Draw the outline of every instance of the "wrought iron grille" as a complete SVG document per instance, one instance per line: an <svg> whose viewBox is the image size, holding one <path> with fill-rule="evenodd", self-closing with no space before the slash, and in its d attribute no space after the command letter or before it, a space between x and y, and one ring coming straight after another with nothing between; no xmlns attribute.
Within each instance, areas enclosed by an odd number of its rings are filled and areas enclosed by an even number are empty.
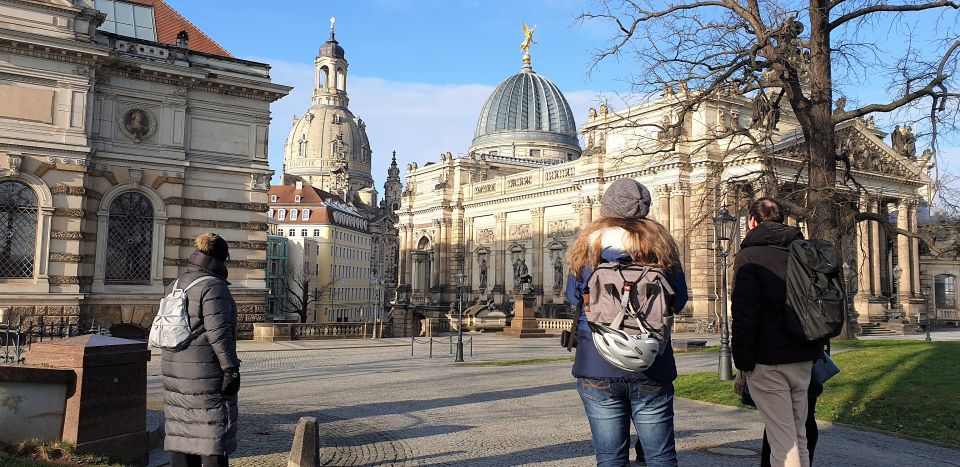
<svg viewBox="0 0 960 467"><path fill-rule="evenodd" d="M153 210L152 206L145 196L136 192L128 192L120 195L112 202L109 212L107 249L105 257L105 280L111 282L149 282L150 276L152 252Z"/></svg>
<svg viewBox="0 0 960 467"><path fill-rule="evenodd" d="M0 278L28 278L33 276L36 238L38 219L37 196L30 187L20 182L14 181L0 182Z"/></svg>

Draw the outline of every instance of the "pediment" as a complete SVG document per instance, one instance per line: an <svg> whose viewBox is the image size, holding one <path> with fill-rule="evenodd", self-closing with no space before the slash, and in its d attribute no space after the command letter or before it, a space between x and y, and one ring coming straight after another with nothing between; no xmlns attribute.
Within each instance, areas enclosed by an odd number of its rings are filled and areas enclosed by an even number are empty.
<svg viewBox="0 0 960 467"><path fill-rule="evenodd" d="M882 175L908 178L917 181L930 182L929 174L924 166L926 162L900 153L896 151L881 138L883 134L867 126L861 120L855 120L852 125L848 125L844 128L838 128L837 136L838 154L847 156L853 169L864 172Z"/></svg>

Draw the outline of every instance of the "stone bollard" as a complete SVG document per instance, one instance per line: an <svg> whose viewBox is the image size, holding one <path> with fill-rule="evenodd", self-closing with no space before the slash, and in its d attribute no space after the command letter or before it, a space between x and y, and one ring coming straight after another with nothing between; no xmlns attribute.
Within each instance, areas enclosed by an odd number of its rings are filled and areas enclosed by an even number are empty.
<svg viewBox="0 0 960 467"><path fill-rule="evenodd" d="M313 417L301 417L296 428L293 444L289 454L288 467L314 467L320 465L319 446L319 432L317 420Z"/></svg>
<svg viewBox="0 0 960 467"><path fill-rule="evenodd" d="M146 343L142 342L97 335L86 335L34 344L26 355L26 364L50 368L72 370L76 375L73 384L68 389L61 440L74 444L78 452L107 455L134 462L146 462L148 454L149 434L146 430L146 362L151 358Z"/></svg>

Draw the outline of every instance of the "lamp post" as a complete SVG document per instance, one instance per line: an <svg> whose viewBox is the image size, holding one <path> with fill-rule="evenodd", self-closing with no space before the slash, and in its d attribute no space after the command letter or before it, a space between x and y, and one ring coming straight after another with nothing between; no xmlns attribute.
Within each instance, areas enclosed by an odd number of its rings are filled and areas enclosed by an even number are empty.
<svg viewBox="0 0 960 467"><path fill-rule="evenodd" d="M924 298L926 322L926 329L925 342L931 342L931 326L932 322L930 317L929 300L930 291L930 287L928 284L921 287L921 293Z"/></svg>
<svg viewBox="0 0 960 467"><path fill-rule="evenodd" d="M721 346L719 360L718 379L723 380L733 380L728 313L728 306L727 261L730 243L737 220L725 207L716 215L715 220L718 253L721 259L721 305L722 313Z"/></svg>
<svg viewBox="0 0 960 467"><path fill-rule="evenodd" d="M462 301L466 279L466 275L462 268L456 275L458 282L458 336L455 360L455 362L464 362L463 353L463 305Z"/></svg>
<svg viewBox="0 0 960 467"><path fill-rule="evenodd" d="M844 324L844 328L845 332L842 338L847 339L853 338L854 332L851 321L853 318L853 310L850 301L850 282L852 281L854 272L847 261L844 261L842 267L842 271L844 283L844 311L846 314Z"/></svg>

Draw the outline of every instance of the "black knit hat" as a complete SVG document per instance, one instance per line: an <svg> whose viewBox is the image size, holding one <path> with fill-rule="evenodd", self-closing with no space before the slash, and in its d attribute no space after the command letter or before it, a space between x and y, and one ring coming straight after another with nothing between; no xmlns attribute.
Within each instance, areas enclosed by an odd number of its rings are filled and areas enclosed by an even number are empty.
<svg viewBox="0 0 960 467"><path fill-rule="evenodd" d="M197 250L218 260L224 263L229 257L229 248L227 242L221 237L214 233L203 233L195 239L195 245Z"/></svg>

